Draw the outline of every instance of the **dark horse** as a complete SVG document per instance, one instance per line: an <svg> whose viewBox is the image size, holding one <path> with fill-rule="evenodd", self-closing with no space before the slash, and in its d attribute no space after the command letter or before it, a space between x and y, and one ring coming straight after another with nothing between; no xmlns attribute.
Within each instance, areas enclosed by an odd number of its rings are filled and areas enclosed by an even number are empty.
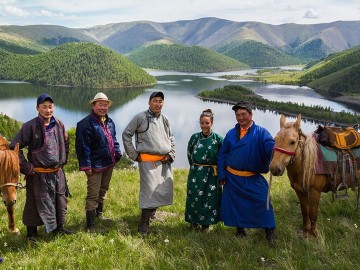
<svg viewBox="0 0 360 270"><path fill-rule="evenodd" d="M19 146L17 143L14 150L10 150L9 144L0 134L0 188L2 196L2 199L7 209L8 215L8 227L11 232L15 234L19 234L19 230L15 227L14 212L14 204L16 203L16 199L19 176L20 170L18 153L19 151Z"/></svg>
<svg viewBox="0 0 360 270"><path fill-rule="evenodd" d="M285 115L281 115L280 122L280 130L275 137L275 144L273 156L270 166L270 172L275 176L279 176L283 174L286 168L288 176L291 186L295 191L300 201L302 217L303 217L303 231L305 236L310 235L317 237L317 226L318 210L321 193L330 191L333 185L331 182L331 175L325 174L316 174L315 165L318 158L318 146L314 137L303 133L300 128L301 122L301 115L298 115L297 120L293 122L286 123ZM355 185L350 178L350 174L346 174L344 180L349 188ZM341 179L335 179L337 187L340 183Z"/></svg>

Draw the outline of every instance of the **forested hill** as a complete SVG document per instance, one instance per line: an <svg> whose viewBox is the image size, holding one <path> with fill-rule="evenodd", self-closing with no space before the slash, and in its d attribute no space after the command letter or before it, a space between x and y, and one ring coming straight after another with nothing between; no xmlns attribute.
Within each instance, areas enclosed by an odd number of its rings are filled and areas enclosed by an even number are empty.
<svg viewBox="0 0 360 270"><path fill-rule="evenodd" d="M134 51L129 54L128 57L131 61L144 68L167 70L172 70L192 72L211 72L235 70L249 68L249 66L236 60L206 48L198 46L187 46L179 44L169 43L163 43L158 42L145 45Z"/></svg>
<svg viewBox="0 0 360 270"><path fill-rule="evenodd" d="M134 87L152 85L156 83L156 79L134 64L125 57L103 46L87 42L82 42L78 43L67 43L47 52L31 56L11 53L4 51L0 51L0 79L24 81L41 84L51 85L72 86L94 88L109 88Z"/></svg>
<svg viewBox="0 0 360 270"><path fill-rule="evenodd" d="M269 67L286 65L293 64L300 64L301 60L291 56L275 48L257 41L248 40L243 42L235 42L216 48L216 51L239 61L247 64L252 67Z"/></svg>
<svg viewBox="0 0 360 270"><path fill-rule="evenodd" d="M351 96L352 95L360 95L360 46L334 54L333 54L309 68L301 78L301 83L307 85L312 88L316 89L324 95L333 97L337 97L345 95Z"/></svg>

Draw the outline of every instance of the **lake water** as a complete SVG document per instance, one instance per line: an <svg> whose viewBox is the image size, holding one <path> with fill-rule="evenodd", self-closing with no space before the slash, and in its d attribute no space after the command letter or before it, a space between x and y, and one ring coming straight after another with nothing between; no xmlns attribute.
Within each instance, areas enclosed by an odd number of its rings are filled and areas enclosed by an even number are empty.
<svg viewBox="0 0 360 270"><path fill-rule="evenodd" d="M148 108L148 98L153 91L163 91L165 96L163 111L168 117L174 133L176 145L176 159L173 167L180 168L188 168L186 153L188 140L193 133L200 131L199 122L199 115L204 109L211 108L215 115L213 130L224 137L226 132L236 124L234 113L231 109L231 105L203 101L195 97L201 90L210 90L230 84L238 84L250 88L258 94L267 99L285 102L289 101L307 105L319 105L333 108L334 111L360 112L359 108L326 100L311 89L306 87L272 85L249 81L219 79L218 76L224 74L244 74L248 72L254 72L254 69L222 73L189 73L158 71L147 71L152 75L157 77L158 84L150 88L136 89L108 89L104 91L114 103L109 112L110 117L115 121L117 132L117 138L122 147L121 135L122 131L135 114ZM90 109L87 103L99 90L89 89L50 87L7 81L0 81L0 112L18 120L24 122L29 120L37 115L36 106L36 97L45 91L53 97L56 105L54 115L62 120L67 128L76 127L76 123L89 113ZM273 136L278 132L280 116L272 112L255 109L253 113L253 118L256 123L267 128ZM302 121L302 129L309 134L316 129L317 124L309 121ZM296 118L289 117L290 122Z"/></svg>

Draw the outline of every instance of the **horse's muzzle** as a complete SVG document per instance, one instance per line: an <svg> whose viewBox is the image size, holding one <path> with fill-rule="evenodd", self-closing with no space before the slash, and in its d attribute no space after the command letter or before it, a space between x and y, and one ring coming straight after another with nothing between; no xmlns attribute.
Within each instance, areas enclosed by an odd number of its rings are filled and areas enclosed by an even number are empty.
<svg viewBox="0 0 360 270"><path fill-rule="evenodd" d="M6 207L10 207L14 205L15 205L16 201L17 200L11 200L13 201L8 202L10 201L3 201L3 202Z"/></svg>

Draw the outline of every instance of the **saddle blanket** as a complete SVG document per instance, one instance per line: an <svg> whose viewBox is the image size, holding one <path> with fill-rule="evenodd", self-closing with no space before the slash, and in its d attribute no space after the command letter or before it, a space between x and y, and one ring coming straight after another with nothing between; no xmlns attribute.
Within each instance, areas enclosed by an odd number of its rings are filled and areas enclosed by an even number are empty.
<svg viewBox="0 0 360 270"><path fill-rule="evenodd" d="M346 162L345 165L346 169L346 173L350 173L350 166L348 158L352 159L350 155L346 157L343 155L350 151L355 159L357 168L360 168L360 147L345 151L337 149L322 145L318 143L318 158L316 162L316 174L335 174L337 169L340 174L342 171L343 163L340 157L345 158ZM353 168L354 166L356 164L353 164Z"/></svg>

